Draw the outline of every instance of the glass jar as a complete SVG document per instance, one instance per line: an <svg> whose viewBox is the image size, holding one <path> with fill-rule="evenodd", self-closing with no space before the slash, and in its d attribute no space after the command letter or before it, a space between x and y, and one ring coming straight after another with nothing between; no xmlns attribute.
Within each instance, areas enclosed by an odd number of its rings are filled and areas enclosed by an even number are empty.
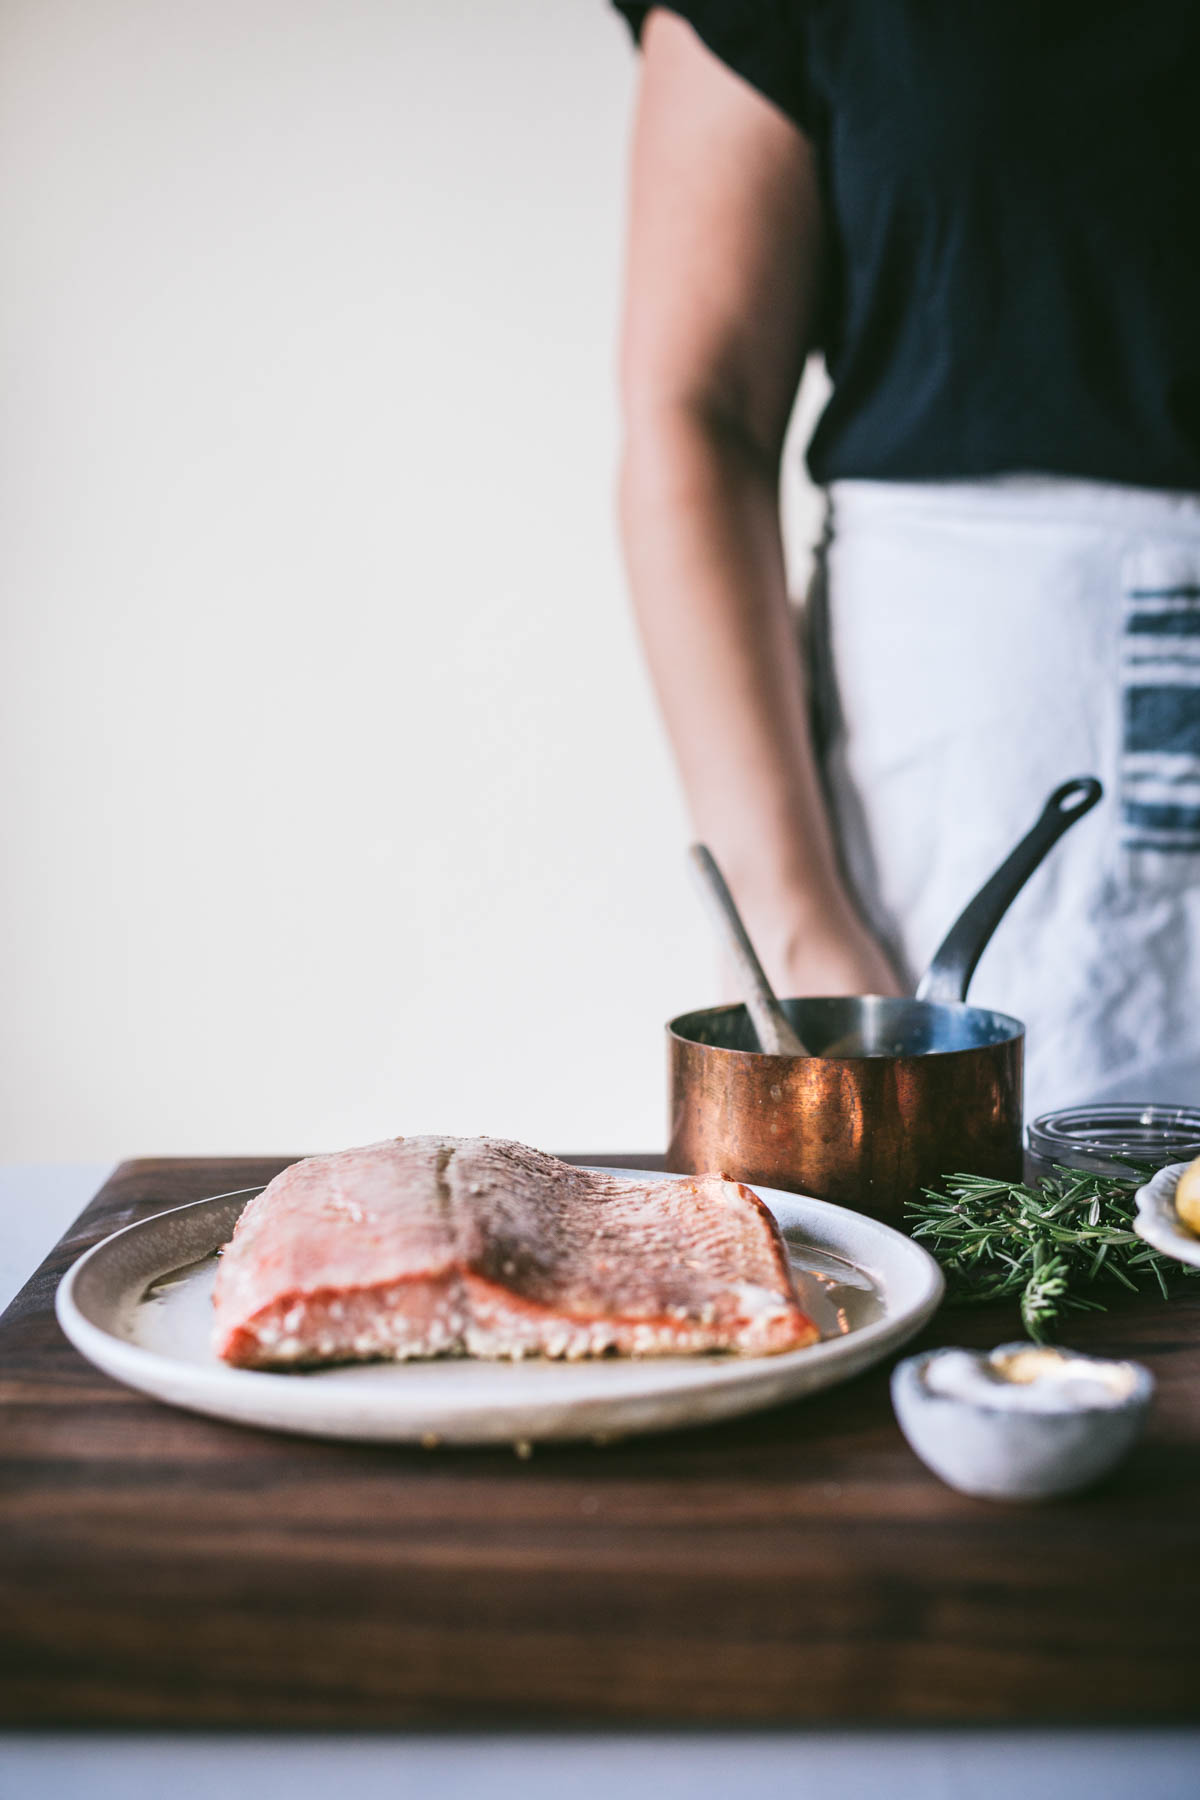
<svg viewBox="0 0 1200 1800"><path fill-rule="evenodd" d="M1150 1165L1154 1170L1169 1163L1190 1161L1200 1155L1200 1108L1125 1102L1066 1108L1040 1116L1027 1127L1028 1158L1035 1176L1049 1174L1054 1163L1094 1173L1128 1178L1135 1172L1129 1164Z"/></svg>

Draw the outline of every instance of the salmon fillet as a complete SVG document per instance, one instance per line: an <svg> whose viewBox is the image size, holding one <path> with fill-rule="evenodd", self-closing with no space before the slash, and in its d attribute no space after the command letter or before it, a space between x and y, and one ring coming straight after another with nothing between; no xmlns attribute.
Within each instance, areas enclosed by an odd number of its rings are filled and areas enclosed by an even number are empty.
<svg viewBox="0 0 1200 1800"><path fill-rule="evenodd" d="M286 1169L246 1205L220 1261L215 1291L215 1348L221 1359L246 1368L282 1368L381 1358L660 1355L708 1351L766 1354L813 1343L819 1334L799 1306L782 1238L772 1216L749 1188L714 1176L640 1183L584 1171L525 1146L500 1140L417 1136L308 1159Z"/></svg>

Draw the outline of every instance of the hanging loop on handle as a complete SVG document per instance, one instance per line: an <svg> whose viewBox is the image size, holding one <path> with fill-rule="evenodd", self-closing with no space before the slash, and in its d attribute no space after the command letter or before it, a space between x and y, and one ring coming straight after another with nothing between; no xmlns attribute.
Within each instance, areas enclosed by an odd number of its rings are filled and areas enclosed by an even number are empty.
<svg viewBox="0 0 1200 1800"><path fill-rule="evenodd" d="M1008 908L1034 871L1065 832L1098 803L1104 791L1101 782L1093 776L1080 776L1061 784L1049 797L1036 823L964 909L939 947L917 989L917 999L941 1003L962 1002L979 959Z"/></svg>

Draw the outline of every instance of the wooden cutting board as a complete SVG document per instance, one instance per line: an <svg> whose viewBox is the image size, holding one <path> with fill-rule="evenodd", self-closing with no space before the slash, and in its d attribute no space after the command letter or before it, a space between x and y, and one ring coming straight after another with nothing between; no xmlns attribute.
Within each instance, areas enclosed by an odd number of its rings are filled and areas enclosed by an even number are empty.
<svg viewBox="0 0 1200 1800"><path fill-rule="evenodd" d="M71 1260L111 1230L166 1207L269 1179L287 1159L138 1161L121 1166L0 1321L0 1719L11 1725L366 1727L506 1723L1133 1721L1195 1719L1200 1677L1200 1293L1183 1285L1169 1304L1145 1297L1072 1324L1071 1343L1147 1361L1160 1384L1148 1437L1109 1485L1079 1499L1012 1508L959 1498L924 1471L894 1426L883 1369L787 1408L721 1427L609 1445L540 1448L526 1461L509 1452L353 1446L269 1435L170 1410L110 1383L69 1348L52 1316L54 1285ZM990 1345L1016 1335L1012 1310L940 1314L925 1341Z"/></svg>

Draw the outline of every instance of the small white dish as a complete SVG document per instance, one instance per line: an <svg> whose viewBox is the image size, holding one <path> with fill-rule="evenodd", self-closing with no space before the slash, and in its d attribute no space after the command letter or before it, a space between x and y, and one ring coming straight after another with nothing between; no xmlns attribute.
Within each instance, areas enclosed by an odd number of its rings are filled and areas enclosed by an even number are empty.
<svg viewBox="0 0 1200 1800"><path fill-rule="evenodd" d="M787 1240L803 1305L825 1335L818 1344L775 1356L495 1362L461 1359L349 1365L309 1372L276 1373L235 1369L217 1359L211 1347L211 1296L216 1252L229 1238L247 1195L219 1196L160 1214L115 1233L81 1257L60 1283L55 1308L64 1333L86 1358L115 1379L173 1405L250 1425L326 1437L399 1442L475 1444L618 1436L704 1424L783 1403L842 1381L871 1366L910 1339L932 1315L943 1293L943 1276L928 1251L884 1224L827 1202L755 1186Z"/></svg>
<svg viewBox="0 0 1200 1800"><path fill-rule="evenodd" d="M1200 1238L1179 1219L1174 1203L1174 1197L1180 1178L1190 1163L1178 1162L1165 1166L1134 1194L1139 1214L1134 1224L1134 1231L1155 1249L1168 1256L1194 1266L1200 1266Z"/></svg>
<svg viewBox="0 0 1200 1800"><path fill-rule="evenodd" d="M1153 1375L1140 1364L1018 1342L1003 1345L988 1353L946 1348L924 1352L900 1362L892 1372L891 1389L895 1415L911 1448L933 1473L960 1492L992 1500L1036 1500L1080 1490L1107 1475L1129 1450L1142 1428L1154 1389ZM1001 1378L1019 1360L1044 1362L1053 1392L1034 1395L1039 1375ZM938 1382L937 1371L952 1364L955 1380Z"/></svg>

